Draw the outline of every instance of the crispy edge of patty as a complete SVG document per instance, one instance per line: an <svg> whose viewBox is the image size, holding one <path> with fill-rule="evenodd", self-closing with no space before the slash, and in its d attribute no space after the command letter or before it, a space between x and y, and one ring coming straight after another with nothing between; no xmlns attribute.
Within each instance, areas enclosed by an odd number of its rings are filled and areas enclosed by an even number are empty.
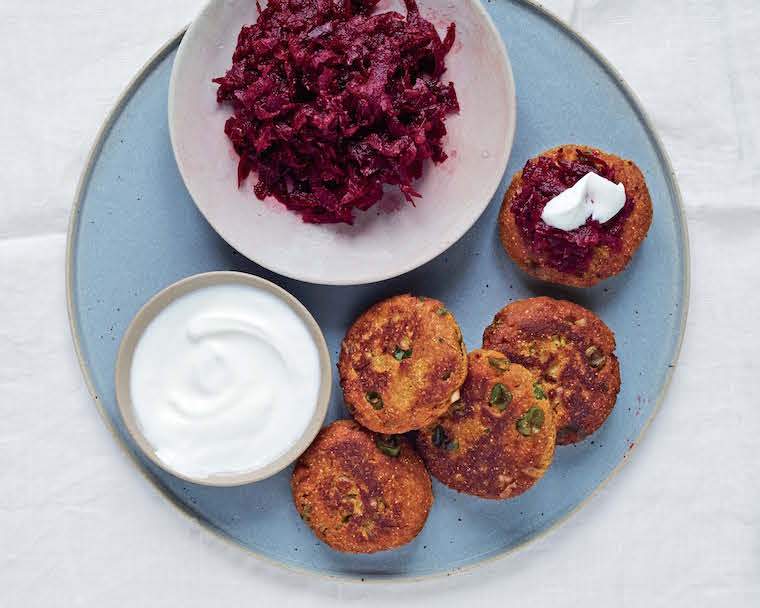
<svg viewBox="0 0 760 608"><path fill-rule="evenodd" d="M558 445L565 445L579 442L595 432L603 425L615 406L621 383L619 363L614 353L616 345L614 334L602 320L586 308L571 302L544 297L513 302L497 313L492 324L484 332L483 341L484 347L499 351L512 360L529 368L546 385L549 398L557 413ZM561 358L554 355L566 348L572 349L572 353ZM544 347L531 352L537 342L544 342ZM592 366L592 361L601 362L597 367Z"/></svg>
<svg viewBox="0 0 760 608"><path fill-rule="evenodd" d="M349 329L342 343L338 367L345 402L352 415L364 426L374 431L390 434L407 432L424 426L444 413L464 381L467 371L467 357L460 329L452 313L439 300L403 294L378 302L360 316ZM399 360L393 355L398 347L411 348L411 357ZM368 397L372 393L379 395L382 404L372 405Z"/></svg>
<svg viewBox="0 0 760 608"><path fill-rule="evenodd" d="M549 468L554 454L556 431L553 409L547 399L538 399L535 388L536 378L529 370L508 360L497 351L479 349L470 353L468 377L462 389L461 403L457 404L442 418L417 433L416 439L417 447L431 474L444 484L460 492L489 499L513 498L533 487ZM540 408L545 416L539 433L526 437L517 430L518 420L534 407ZM490 404L492 390L499 383L509 391L511 399L504 410L500 411ZM441 445L436 445L433 438L438 426L440 430L438 437Z"/></svg>
<svg viewBox="0 0 760 608"><path fill-rule="evenodd" d="M396 437L400 450L397 457L385 455L376 445L376 435L350 420L339 420L322 430L313 443L296 463L291 479L291 488L296 509L318 538L337 551L352 553L371 553L397 548L412 541L423 528L433 503L431 479L422 461L409 440L404 437Z"/></svg>
<svg viewBox="0 0 760 608"><path fill-rule="evenodd" d="M543 152L534 158L549 157L575 160L578 150L596 154L613 168L617 179L624 184L627 193L634 200L634 207L623 228L620 251L614 251L604 245L598 246L595 250L588 268L580 275L560 271L542 262L533 251L530 245L524 241L511 211L512 203L521 191L523 171L519 171L515 174L505 195L498 219L501 244L508 254L525 272L538 279L553 283L577 287L589 287L618 274L624 270L641 244L645 240L653 218L653 210L651 198L644 176L634 162L589 146L566 144Z"/></svg>

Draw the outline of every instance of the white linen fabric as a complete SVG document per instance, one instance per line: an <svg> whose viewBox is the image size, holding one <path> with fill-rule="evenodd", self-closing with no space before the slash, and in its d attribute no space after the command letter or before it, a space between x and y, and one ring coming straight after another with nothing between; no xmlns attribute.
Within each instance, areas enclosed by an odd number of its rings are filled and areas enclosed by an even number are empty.
<svg viewBox="0 0 760 608"><path fill-rule="evenodd" d="M544 4L590 39L622 73L642 100L672 157L685 200L691 237L693 274L691 309L682 357L663 408L629 464L583 509L557 530L521 552L466 574L414 584L354 584L296 575L267 564L222 541L178 513L140 475L104 427L84 385L72 348L65 308L64 263L65 233L75 188L95 134L123 88L153 52L191 20L202 0L79 0L75 2L0 0L0 167L0 605L4 607L105 606L312 606L348 603L366 606L465 606L472 605L665 607L760 606L760 464L756 447L760 436L759 289L760 279L760 53L756 53L760 22L757 0L548 0Z"/></svg>

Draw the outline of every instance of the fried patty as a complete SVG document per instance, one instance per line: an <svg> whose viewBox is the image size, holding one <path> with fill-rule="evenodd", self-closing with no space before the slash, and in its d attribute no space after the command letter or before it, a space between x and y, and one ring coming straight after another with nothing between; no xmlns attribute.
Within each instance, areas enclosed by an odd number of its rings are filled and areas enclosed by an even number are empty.
<svg viewBox="0 0 760 608"><path fill-rule="evenodd" d="M467 357L460 330L453 316L439 300L401 295L378 303L362 314L349 330L343 342L338 367L346 405L356 420L373 431L389 434L409 432L427 425L445 412L466 377Z"/></svg>
<svg viewBox="0 0 760 608"><path fill-rule="evenodd" d="M512 363L497 351L477 350L469 354L469 374L461 391L461 400L452 406L445 416L417 433L417 447L431 474L448 486L460 492L491 499L503 499L517 496L528 490L544 475L553 458L556 432L553 410L533 374L522 366Z"/></svg>
<svg viewBox="0 0 760 608"><path fill-rule="evenodd" d="M562 445L580 442L601 427L614 407L621 384L619 364L615 354L615 337L611 330L592 312L576 304L545 297L540 297L511 303L499 312L492 323L485 331L483 341L484 347L501 352L514 362L524 366L538 376L556 413L557 423L557 443Z"/></svg>
<svg viewBox="0 0 760 608"><path fill-rule="evenodd" d="M406 438L397 436L387 437L371 433L352 421L340 420L322 430L313 443L297 462L291 481L291 486L296 509L320 539L338 551L354 553L371 553L399 547L413 540L423 528L433 502L431 481L422 461Z"/></svg>
<svg viewBox="0 0 760 608"><path fill-rule="evenodd" d="M578 151L597 156L611 167L618 182L624 184L627 195L633 199L634 208L623 224L620 250L614 250L606 245L600 245L596 247L588 267L580 274L565 272L552 267L525 241L517 225L515 217L511 210L514 201L522 190L523 170L516 173L505 196L499 216L500 239L505 250L518 265L529 274L544 281L578 287L592 286L623 271L645 238L651 225L653 214L652 201L643 174L633 162L591 147L576 145L565 145L548 150L537 157L545 157L567 161L578 159Z"/></svg>

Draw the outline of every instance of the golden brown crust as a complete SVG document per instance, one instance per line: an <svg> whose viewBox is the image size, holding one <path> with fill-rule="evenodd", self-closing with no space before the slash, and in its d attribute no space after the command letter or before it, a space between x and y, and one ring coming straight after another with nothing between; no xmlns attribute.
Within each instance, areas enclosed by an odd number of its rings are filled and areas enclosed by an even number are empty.
<svg viewBox="0 0 760 608"><path fill-rule="evenodd" d="M509 362L499 351L477 350L469 354L468 376L462 389L461 401L450 408L449 412L439 420L417 433L417 447L430 472L444 484L458 491L489 499L501 499L515 497L527 491L544 475L553 458L556 434L554 414L548 400L542 397L534 375L522 366ZM543 411L543 420L535 432L526 434L518 430L518 421L534 407ZM508 391L509 398L494 401L491 393L500 385Z"/></svg>
<svg viewBox="0 0 760 608"><path fill-rule="evenodd" d="M403 433L423 427L447 411L452 396L461 386L466 376L467 358L460 330L452 314L437 300L406 295L400 295L378 303L361 315L348 331L342 345L338 366L345 401L349 410L358 422L374 431L388 434Z"/></svg>
<svg viewBox="0 0 760 608"><path fill-rule="evenodd" d="M643 174L633 162L588 146L567 144L543 152L539 157L561 158L570 161L577 159L579 151L597 155L613 169L617 180L625 185L626 192L633 200L634 206L630 216L626 219L621 237L621 249L615 252L605 245L596 248L588 268L580 275L560 271L547 264L524 240L519 230L511 207L522 188L522 170L516 173L505 196L499 216L499 228L502 245L511 258L527 273L543 281L577 287L590 287L623 271L645 238L651 225L653 214L652 201Z"/></svg>
<svg viewBox="0 0 760 608"><path fill-rule="evenodd" d="M352 421L342 419L323 429L297 463L291 479L291 488L296 508L302 518L322 541L338 551L354 553L371 553L399 547L413 540L423 528L433 502L432 483L422 461L406 438L398 437L400 452L395 457L384 454L375 443L376 436Z"/></svg>
<svg viewBox="0 0 760 608"><path fill-rule="evenodd" d="M579 442L602 426L614 407L620 387L620 373L618 360L614 354L615 338L611 330L592 312L574 303L540 297L511 303L497 314L492 325L486 328L483 339L484 347L501 352L511 360L526 367L539 377L556 412L558 434L557 443L561 445Z"/></svg>

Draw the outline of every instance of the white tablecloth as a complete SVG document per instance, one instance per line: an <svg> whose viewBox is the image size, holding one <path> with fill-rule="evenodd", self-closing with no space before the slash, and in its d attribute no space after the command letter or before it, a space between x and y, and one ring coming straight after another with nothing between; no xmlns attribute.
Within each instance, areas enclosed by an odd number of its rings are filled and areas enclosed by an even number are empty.
<svg viewBox="0 0 760 608"><path fill-rule="evenodd" d="M155 606L319 605L344 600L367 606L469 606L478 601L488 605L553 606L687 607L760 605L760 389L758 287L760 283L760 57L760 11L755 0L550 0L545 4L587 36L619 68L650 113L671 154L685 198L692 241L693 287L686 343L665 405L629 464L591 503L557 531L517 554L467 574L411 585L348 584L295 575L265 564L217 538L179 514L136 471L106 429L87 393L73 352L65 310L64 269L65 230L76 184L95 134L123 87L151 54L193 17L202 0L76 0L0 1L0 303L0 607Z"/></svg>

